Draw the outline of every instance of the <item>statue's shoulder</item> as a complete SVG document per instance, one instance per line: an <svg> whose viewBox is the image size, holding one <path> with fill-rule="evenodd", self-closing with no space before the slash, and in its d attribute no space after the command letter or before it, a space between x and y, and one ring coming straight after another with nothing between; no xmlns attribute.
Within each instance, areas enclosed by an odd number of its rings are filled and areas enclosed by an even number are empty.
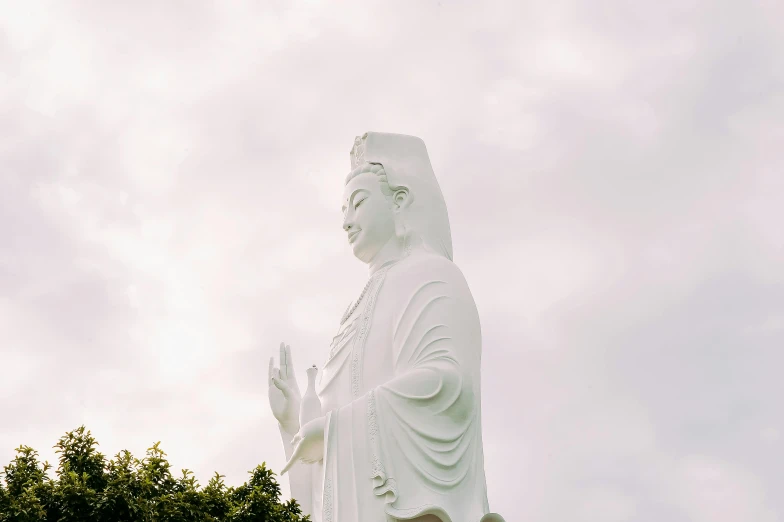
<svg viewBox="0 0 784 522"><path fill-rule="evenodd" d="M465 321L469 319L478 321L478 313L474 299L462 272L454 262L440 255L423 252L413 254L390 269L384 286L386 293L394 304L393 308L401 310L407 309L415 303L419 306L426 302L430 302L435 295L448 296L452 305L459 307L454 312Z"/></svg>
<svg viewBox="0 0 784 522"><path fill-rule="evenodd" d="M443 256L427 252L418 252L411 255L390 270L389 276L401 283L406 282L417 285L433 281L440 281L460 287L467 286L463 273L455 263Z"/></svg>

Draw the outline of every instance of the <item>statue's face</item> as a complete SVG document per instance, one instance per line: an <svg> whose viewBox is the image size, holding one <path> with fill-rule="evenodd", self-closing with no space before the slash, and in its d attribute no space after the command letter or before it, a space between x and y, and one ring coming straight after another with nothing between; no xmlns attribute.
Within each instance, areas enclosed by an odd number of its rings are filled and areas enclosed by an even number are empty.
<svg viewBox="0 0 784 522"><path fill-rule="evenodd" d="M369 172L360 174L351 179L345 187L343 198L343 206L344 216L343 227L347 234L348 240L352 247L354 255L365 263L369 263L388 241L395 236L395 228L393 214L393 203L392 198L385 196L381 188L381 182L376 174Z"/></svg>

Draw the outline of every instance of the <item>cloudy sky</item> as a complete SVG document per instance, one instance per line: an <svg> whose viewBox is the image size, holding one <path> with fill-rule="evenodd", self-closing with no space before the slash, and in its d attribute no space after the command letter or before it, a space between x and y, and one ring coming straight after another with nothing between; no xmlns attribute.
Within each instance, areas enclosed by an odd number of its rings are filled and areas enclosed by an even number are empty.
<svg viewBox="0 0 784 522"><path fill-rule="evenodd" d="M175 469L192 468L203 485L218 470L235 486L262 460L279 471L285 459L266 396L267 361L283 339L291 345L302 386L306 365L321 364L342 312L366 282L366 267L353 258L341 229L340 198L353 138L369 130L414 134L425 139L450 212L455 255L476 299L483 326L483 425L490 506L511 521L784 521L784 383L784 34L779 27L784 11L780 2L458 1L101 1L17 2L0 0L0 465L23 443L55 462L53 443L84 422L109 456L125 448L139 456L158 439Z"/></svg>

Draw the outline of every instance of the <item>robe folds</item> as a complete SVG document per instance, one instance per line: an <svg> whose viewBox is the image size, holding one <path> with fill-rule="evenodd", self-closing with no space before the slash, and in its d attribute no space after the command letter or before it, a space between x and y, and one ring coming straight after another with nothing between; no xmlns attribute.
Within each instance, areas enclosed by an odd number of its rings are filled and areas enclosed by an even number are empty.
<svg viewBox="0 0 784 522"><path fill-rule="evenodd" d="M326 418L324 459L318 466L319 476L314 485L314 520L322 522L387 522L434 514L444 522L478 522L488 510L481 432L480 384L481 334L477 308L462 273L452 261L434 254L416 253L374 273L360 301L332 341L330 352L320 374L317 390Z"/></svg>

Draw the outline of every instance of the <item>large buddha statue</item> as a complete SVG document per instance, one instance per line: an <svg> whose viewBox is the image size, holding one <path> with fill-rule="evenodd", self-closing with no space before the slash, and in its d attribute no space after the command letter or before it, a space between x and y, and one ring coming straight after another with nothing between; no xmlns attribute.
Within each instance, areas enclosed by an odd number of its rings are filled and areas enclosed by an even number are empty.
<svg viewBox="0 0 784 522"><path fill-rule="evenodd" d="M477 308L463 275L452 260L452 241L446 206L422 140L411 136L370 132L355 140L342 200L343 228L355 256L369 266L369 279L357 299L346 310L319 371L316 388L321 407L314 419L299 425L301 396L294 374L291 348L281 344L279 367L270 360L269 381L270 405L278 423L288 461L282 473L288 472L292 495L315 522L389 522L407 519L420 522L474 522L503 519L488 512L481 425L481 333Z"/></svg>

